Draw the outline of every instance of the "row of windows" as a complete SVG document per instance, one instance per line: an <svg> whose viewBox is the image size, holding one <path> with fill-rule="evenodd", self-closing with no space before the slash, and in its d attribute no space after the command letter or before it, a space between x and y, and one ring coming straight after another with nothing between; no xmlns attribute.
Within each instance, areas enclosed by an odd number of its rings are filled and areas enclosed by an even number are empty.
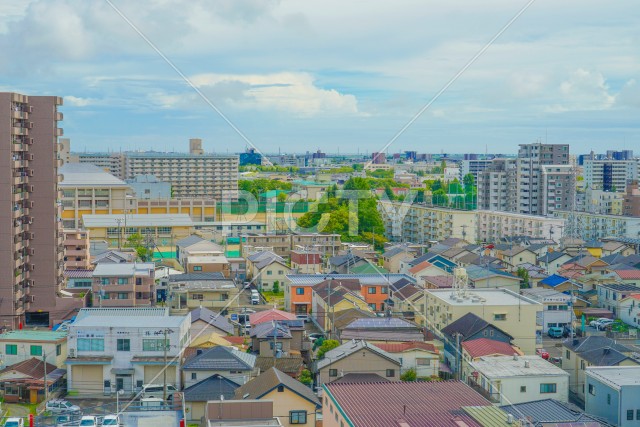
<svg viewBox="0 0 640 427"><path fill-rule="evenodd" d="M104 351L104 338L79 338L77 345L78 351ZM142 339L142 347L143 351L164 351L163 343L164 339ZM130 339L117 339L117 351L131 351ZM166 342L166 347L169 348L169 339ZM40 354L36 354L32 353L32 355L41 355L42 350L40 347Z"/></svg>
<svg viewBox="0 0 640 427"><path fill-rule="evenodd" d="M18 344L5 344L5 355L18 355ZM43 356L43 350L42 346L38 345L30 345L30 356ZM56 347L56 356L59 356L61 353L61 346L59 343Z"/></svg>
<svg viewBox="0 0 640 427"><path fill-rule="evenodd" d="M386 369L385 373L386 377L394 377L395 375L395 369ZM329 376L332 377L337 377L338 375L338 370L336 369L329 369Z"/></svg>

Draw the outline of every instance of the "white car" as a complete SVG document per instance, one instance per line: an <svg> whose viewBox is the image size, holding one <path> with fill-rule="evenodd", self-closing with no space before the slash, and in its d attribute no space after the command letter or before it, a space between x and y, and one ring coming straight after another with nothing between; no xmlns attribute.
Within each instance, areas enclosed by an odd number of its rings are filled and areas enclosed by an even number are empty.
<svg viewBox="0 0 640 427"><path fill-rule="evenodd" d="M7 419L4 424L4 427L24 427L24 422L23 418L13 418L13 417Z"/></svg>
<svg viewBox="0 0 640 427"><path fill-rule="evenodd" d="M80 421L79 426L82 427L98 427L98 421L97 417L93 416L83 416Z"/></svg>
<svg viewBox="0 0 640 427"><path fill-rule="evenodd" d="M163 398L164 393L163 392L163 385L151 384L147 384L143 386L142 398ZM166 393L167 399L173 399L173 394L177 391L176 387L170 384L166 384Z"/></svg>
<svg viewBox="0 0 640 427"><path fill-rule="evenodd" d="M45 410L55 414L71 413L76 414L81 414L81 409L79 406L71 404L71 403L65 400L59 399L54 399L48 401L45 406Z"/></svg>
<svg viewBox="0 0 640 427"><path fill-rule="evenodd" d="M610 319L606 319L601 321L596 326L598 330L603 330L609 325L613 324L614 322L614 320Z"/></svg>
<svg viewBox="0 0 640 427"><path fill-rule="evenodd" d="M104 416L102 423L102 426L121 427L123 426L120 416L116 414L110 414L112 415L108 415Z"/></svg>

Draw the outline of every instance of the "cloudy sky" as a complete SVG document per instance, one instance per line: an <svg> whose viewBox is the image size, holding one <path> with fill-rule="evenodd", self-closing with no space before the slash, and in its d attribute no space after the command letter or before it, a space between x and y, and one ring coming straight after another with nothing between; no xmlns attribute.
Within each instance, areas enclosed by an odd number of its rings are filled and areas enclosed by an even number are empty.
<svg viewBox="0 0 640 427"><path fill-rule="evenodd" d="M188 137L202 137L207 151L240 152L248 143L180 76L180 72L257 147L264 152L293 152L316 151L362 153L380 150L526 4L528 0L413 0L381 1L171 0L125 1L121 0L25 0L0 2L0 90L64 96L64 129L75 151L135 149L186 150ZM389 148L390 152L411 149L421 152L516 152L517 144L545 140L551 143L571 143L573 153L628 148L640 152L640 8L635 0L609 2L589 0L536 0ZM136 31L140 33L178 69L179 73ZM109 1L126 17L119 16Z"/></svg>

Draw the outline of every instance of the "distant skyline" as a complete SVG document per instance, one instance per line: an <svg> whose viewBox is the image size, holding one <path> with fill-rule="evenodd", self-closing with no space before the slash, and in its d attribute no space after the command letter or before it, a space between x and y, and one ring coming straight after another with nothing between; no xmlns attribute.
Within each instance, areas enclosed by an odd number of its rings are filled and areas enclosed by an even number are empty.
<svg viewBox="0 0 640 427"><path fill-rule="evenodd" d="M164 54L264 153L301 153L320 149L328 153L378 152L525 4L525 0L365 2L266 0L150 0L143 2L110 1ZM572 154L626 149L639 150L640 134L640 11L635 0L604 3L596 0L537 1L387 150L391 153L407 150L437 153L516 153L518 144L535 142L570 143ZM73 151L141 150L188 151L188 138L202 138L206 152L230 153L243 151L247 143L103 0L27 0L0 3L0 91L64 97L64 136L71 139Z"/></svg>

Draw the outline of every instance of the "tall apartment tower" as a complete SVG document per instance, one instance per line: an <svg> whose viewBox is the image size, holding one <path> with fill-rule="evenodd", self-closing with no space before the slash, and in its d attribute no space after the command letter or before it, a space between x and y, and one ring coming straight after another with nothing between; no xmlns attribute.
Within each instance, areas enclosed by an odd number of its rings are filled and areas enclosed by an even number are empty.
<svg viewBox="0 0 640 427"><path fill-rule="evenodd" d="M0 93L0 217L0 327L15 328L25 324L50 324L49 314L55 310L57 293L63 282L63 240L58 191L58 168L60 164L57 138L62 135L62 129L58 128L58 122L62 120L62 115L56 108L62 104L62 98L50 96L28 96L15 93Z"/></svg>
<svg viewBox="0 0 640 427"><path fill-rule="evenodd" d="M193 155L203 155L204 151L202 147L202 139L197 138L193 138L189 140L189 153Z"/></svg>

